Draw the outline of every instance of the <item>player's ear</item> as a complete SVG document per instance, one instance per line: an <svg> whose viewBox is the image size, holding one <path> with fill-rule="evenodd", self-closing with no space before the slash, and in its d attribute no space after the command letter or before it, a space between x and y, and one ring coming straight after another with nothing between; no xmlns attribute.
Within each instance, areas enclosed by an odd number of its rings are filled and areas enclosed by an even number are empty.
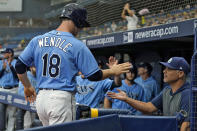
<svg viewBox="0 0 197 131"><path fill-rule="evenodd" d="M179 78L183 78L185 74L184 73L183 71L178 71L178 74Z"/></svg>

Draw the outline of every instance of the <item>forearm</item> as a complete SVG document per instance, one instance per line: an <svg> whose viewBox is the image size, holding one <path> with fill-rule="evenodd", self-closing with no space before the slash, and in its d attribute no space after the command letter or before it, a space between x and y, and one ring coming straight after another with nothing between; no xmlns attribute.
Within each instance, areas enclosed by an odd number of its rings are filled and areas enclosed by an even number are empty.
<svg viewBox="0 0 197 131"><path fill-rule="evenodd" d="M119 75L123 74L124 73L128 72L131 67L131 64L127 62L128 63L124 63L116 65L115 65L111 68L110 69L100 70L91 75L92 76L86 77L89 79L87 80L96 81L103 80L112 76Z"/></svg>
<svg viewBox="0 0 197 131"><path fill-rule="evenodd" d="M180 131L190 131L189 122L183 122L181 126L181 127Z"/></svg>
<svg viewBox="0 0 197 131"><path fill-rule="evenodd" d="M124 101L130 105L134 108L139 111L148 114L146 113L151 113L157 110L157 108L150 102L148 102L148 103L136 100L135 100L131 98L127 97Z"/></svg>
<svg viewBox="0 0 197 131"><path fill-rule="evenodd" d="M110 90L112 90L117 87L119 87L123 84L122 83L120 76L118 76L120 75L116 76L115 75L114 80L111 85Z"/></svg>
<svg viewBox="0 0 197 131"><path fill-rule="evenodd" d="M121 79L119 74L118 76L114 76L114 81L116 86L118 87L122 85Z"/></svg>
<svg viewBox="0 0 197 131"><path fill-rule="evenodd" d="M110 77L114 75L113 71L110 69L104 69L106 70L102 70L102 80L103 80Z"/></svg>
<svg viewBox="0 0 197 131"><path fill-rule="evenodd" d="M18 77L20 81L21 81L24 86L24 87L28 87L26 88L31 87L31 84L27 76L26 72L23 74L17 74Z"/></svg>
<svg viewBox="0 0 197 131"><path fill-rule="evenodd" d="M104 108L109 109L112 107L111 103L108 98L105 98L104 101Z"/></svg>

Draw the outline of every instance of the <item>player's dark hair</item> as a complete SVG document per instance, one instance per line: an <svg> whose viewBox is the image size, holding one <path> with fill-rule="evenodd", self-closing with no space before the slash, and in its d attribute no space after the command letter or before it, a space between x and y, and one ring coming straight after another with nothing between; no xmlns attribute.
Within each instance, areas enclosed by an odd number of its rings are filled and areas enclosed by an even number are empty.
<svg viewBox="0 0 197 131"><path fill-rule="evenodd" d="M136 65L131 62L132 64L132 68L130 70L131 73L134 73L135 76L133 80L137 77L137 69ZM126 78L126 73L124 73L124 77Z"/></svg>
<svg viewBox="0 0 197 131"><path fill-rule="evenodd" d="M151 75L153 69L151 65L152 64L150 64L146 62L142 62L138 64L137 67L138 68L143 68L147 69L148 73L148 75Z"/></svg>
<svg viewBox="0 0 197 131"><path fill-rule="evenodd" d="M68 20L72 20L68 18L61 18L59 19L61 24L62 22Z"/></svg>
<svg viewBox="0 0 197 131"><path fill-rule="evenodd" d="M135 74L134 80L137 76L137 68L134 64L133 66L130 70L131 72Z"/></svg>

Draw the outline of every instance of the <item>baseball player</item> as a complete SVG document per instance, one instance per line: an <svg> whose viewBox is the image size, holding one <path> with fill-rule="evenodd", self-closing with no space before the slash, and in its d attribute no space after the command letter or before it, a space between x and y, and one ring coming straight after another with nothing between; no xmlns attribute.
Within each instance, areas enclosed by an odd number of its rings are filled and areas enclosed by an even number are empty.
<svg viewBox="0 0 197 131"><path fill-rule="evenodd" d="M17 111L16 116L16 130L23 129L27 129L31 127L36 114L19 108ZM31 66L29 70L27 72L27 76L30 81L30 82L36 89L36 93L38 92L38 88L36 88L36 74L36 70L34 66ZM22 81L19 82L18 95L24 96L24 87L22 83L20 82Z"/></svg>
<svg viewBox="0 0 197 131"><path fill-rule="evenodd" d="M142 89L144 89L147 102L151 101L154 97L158 95L159 91L159 86L157 82L153 77L154 76L151 76L152 69L153 69L151 65L152 64L150 64L146 62L141 62L138 66L138 70L139 78L138 76L135 80L135 82L138 84L144 88Z"/></svg>
<svg viewBox="0 0 197 131"><path fill-rule="evenodd" d="M19 79L23 83L24 87L25 98L30 102L34 102L36 98L36 107L39 118L44 126L67 122L74 120L76 112L75 107L75 100L74 96L76 90L76 86L75 77L80 70L87 80L88 79L92 81L98 81L109 77L115 75L119 75L123 73L128 72L131 65L130 63L126 63L115 65L110 69L100 70L94 57L90 51L85 44L75 38L79 31L84 27L88 27L91 25L86 21L87 15L86 9L75 3L65 5L60 17L61 23L57 29L36 37L32 39L20 56L16 64L16 68ZM30 83L27 77L26 72L26 68L32 64L34 62L36 68L37 80L37 87L39 87L39 92L37 98L35 90Z"/></svg>
<svg viewBox="0 0 197 131"><path fill-rule="evenodd" d="M141 86L134 82L135 77L136 79L137 73L137 69L135 65L133 65L133 67L129 70L131 71L125 74L125 78L126 79L122 80L122 85L119 87L112 90L112 92L118 93L117 89L123 90L128 96L130 98L141 101L146 101L146 97L145 97L143 88ZM104 102L104 108L121 109L127 109L131 111L133 115L140 115L143 114L132 107L128 104L120 100L116 99L111 99L111 98L106 96Z"/></svg>
<svg viewBox="0 0 197 131"><path fill-rule="evenodd" d="M100 81L91 81L87 79L81 78L84 76L80 75L76 77L77 87L77 92L75 96L76 100L77 103L82 104L88 106L92 108L99 108L101 103L102 102L104 101L104 97L106 92L110 89L114 89L112 88L121 86L121 81L120 76L116 76L115 75L114 80L107 79ZM106 64L109 66L110 69L114 64L116 64L119 62L114 58L116 57L111 56L109 59L109 63Z"/></svg>
<svg viewBox="0 0 197 131"><path fill-rule="evenodd" d="M182 57L172 57L166 62L161 62L159 63L166 67L163 71L164 76L163 81L164 83L165 81L168 85L162 91L159 95L154 98L151 102L144 102L136 100L133 99L128 97L126 93L117 88L118 92L119 93L109 92L108 91L108 96L114 99L118 99L127 103L134 108L146 114L150 114L158 110L162 110L163 115L166 116L174 116L178 114L176 113L181 113L183 114L183 118L179 120L180 127L180 131L188 131L189 129L190 113L190 85L186 80L186 78L190 71L190 67L186 60Z"/></svg>
<svg viewBox="0 0 197 131"><path fill-rule="evenodd" d="M14 67L16 63L16 59L14 59L14 50L10 48L6 48L6 49L2 51L4 58L3 56L3 60L0 61L0 91L5 92L13 93L17 93L18 82L18 78ZM5 130L5 126L6 126L8 131L12 131L14 130L14 126L16 121L15 115L16 111L16 107L2 104L1 102L0 104L0 110L2 111L0 115L0 130ZM5 116L6 113L3 112L4 109L6 109L7 115ZM7 117L9 118L6 118Z"/></svg>

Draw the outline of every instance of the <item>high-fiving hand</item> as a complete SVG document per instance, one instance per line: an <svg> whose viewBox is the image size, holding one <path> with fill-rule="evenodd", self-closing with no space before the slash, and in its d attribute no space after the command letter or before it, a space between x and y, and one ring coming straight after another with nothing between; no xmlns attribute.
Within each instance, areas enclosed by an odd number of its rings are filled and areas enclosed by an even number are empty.
<svg viewBox="0 0 197 131"><path fill-rule="evenodd" d="M127 94L123 91L119 89L117 89L118 93L112 92L108 92L107 95L108 96L114 99L118 99L124 101L128 98Z"/></svg>
<svg viewBox="0 0 197 131"><path fill-rule="evenodd" d="M118 63L118 61L115 57L111 56L110 55L108 62L110 62L105 64L110 68L112 68L113 65L117 65Z"/></svg>

